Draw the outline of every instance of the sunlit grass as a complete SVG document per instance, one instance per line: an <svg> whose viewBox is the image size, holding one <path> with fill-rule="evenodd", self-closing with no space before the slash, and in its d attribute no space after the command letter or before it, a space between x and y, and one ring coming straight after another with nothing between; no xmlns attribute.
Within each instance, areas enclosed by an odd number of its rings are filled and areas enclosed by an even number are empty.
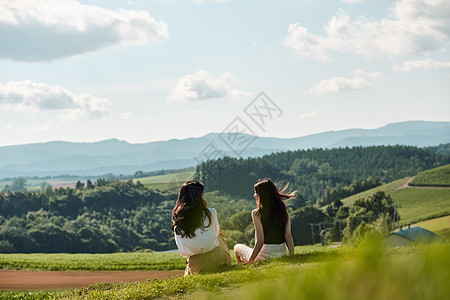
<svg viewBox="0 0 450 300"><path fill-rule="evenodd" d="M316 246L308 248L297 248L295 256L243 265L234 265L229 270L218 273L203 274L137 283L104 283L70 291L65 294L51 295L47 298L64 299L156 299L160 298L209 299L383 299L447 299L450 292L450 255L450 244L443 244L402 248L383 248L379 242L371 241L357 247L349 247L345 246L334 249ZM0 299L35 299L33 298L12 298L19 293L0 293Z"/></svg>
<svg viewBox="0 0 450 300"><path fill-rule="evenodd" d="M443 189L435 188L437 189L425 188L408 188L406 189L398 190L391 193L390 194L395 204L399 205L399 212L402 224L412 223L438 217L444 216L450 214L450 189Z"/></svg>
<svg viewBox="0 0 450 300"><path fill-rule="evenodd" d="M90 254L38 254L34 253L30 254L0 254L0 268L7 269L49 270L57 271L76 270L90 270L94 271L105 270L173 270L185 268L185 259L180 256L178 252L155 252L151 253L141 252L135 252L131 253Z"/></svg>

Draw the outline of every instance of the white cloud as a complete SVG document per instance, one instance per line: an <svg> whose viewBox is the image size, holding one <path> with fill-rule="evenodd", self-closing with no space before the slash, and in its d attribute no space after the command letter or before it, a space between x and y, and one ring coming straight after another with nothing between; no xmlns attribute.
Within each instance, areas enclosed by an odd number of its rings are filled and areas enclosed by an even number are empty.
<svg viewBox="0 0 450 300"><path fill-rule="evenodd" d="M340 9L324 27L325 34L321 36L309 32L307 28L298 24L291 24L288 29L288 33L283 44L293 49L299 54L321 61L326 61L331 59L330 53L335 51L350 52L369 58L384 56L392 56L404 54L425 55L432 51L444 50L449 47L450 37L450 1L446 0L398 0L390 10L390 16L379 21L361 16L353 19L344 11Z"/></svg>
<svg viewBox="0 0 450 300"><path fill-rule="evenodd" d="M308 113L303 113L298 116L298 118L299 120L309 118L313 118L317 116L318 116L319 112L317 111L313 111Z"/></svg>
<svg viewBox="0 0 450 300"><path fill-rule="evenodd" d="M129 111L127 112L121 113L120 118L121 116L121 119L125 120L130 118L135 114L131 111Z"/></svg>
<svg viewBox="0 0 450 300"><path fill-rule="evenodd" d="M240 97L250 95L250 93L240 90L235 87L235 76L229 72L222 73L216 77L204 70L200 70L195 73L184 76L178 83L173 90L171 95L166 99L170 102L184 102L194 100L206 100L214 98L229 98L232 100L239 100Z"/></svg>
<svg viewBox="0 0 450 300"><path fill-rule="evenodd" d="M44 132L51 128L51 123L47 122L48 123L43 124L28 128L29 131L34 132Z"/></svg>
<svg viewBox="0 0 450 300"><path fill-rule="evenodd" d="M314 86L309 90L309 94L314 95L318 95L320 96L331 93L347 91L367 89L373 85L369 80L377 80L382 78L382 74L379 72L366 72L358 69L353 71L353 78L335 77L328 80L321 80L318 84Z"/></svg>
<svg viewBox="0 0 450 300"><path fill-rule="evenodd" d="M43 83L37 83L29 81L23 81L19 82L9 82L4 85L0 84L0 107L22 111L56 110L60 111L60 118L65 121L72 121L86 119L97 119L106 116L109 112L109 108L111 104L108 99L97 98L88 94L83 94L79 95L75 94L55 85L50 85Z"/></svg>
<svg viewBox="0 0 450 300"><path fill-rule="evenodd" d="M418 70L425 70L441 68L450 68L450 61L436 61L429 58L423 60L407 61L400 65L396 64L392 66L392 70L396 72L408 72Z"/></svg>
<svg viewBox="0 0 450 300"><path fill-rule="evenodd" d="M13 125L9 123L7 124L3 124L1 121L0 123L0 131L5 131L9 130L13 128Z"/></svg>
<svg viewBox="0 0 450 300"><path fill-rule="evenodd" d="M163 40L168 38L168 32L167 25L163 22L157 22L145 11L122 10L114 11L91 5L84 5L74 0L59 0L17 1L0 1L0 27L1 37L0 58L22 61L49 61L60 58L73 56L107 47L115 46L144 44Z"/></svg>

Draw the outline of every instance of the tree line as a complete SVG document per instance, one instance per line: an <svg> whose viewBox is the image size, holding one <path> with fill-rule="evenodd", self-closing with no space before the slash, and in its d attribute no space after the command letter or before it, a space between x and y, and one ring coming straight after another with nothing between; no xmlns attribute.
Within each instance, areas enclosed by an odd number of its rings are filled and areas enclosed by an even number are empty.
<svg viewBox="0 0 450 300"><path fill-rule="evenodd" d="M338 198L343 198L394 180L415 175L419 172L450 163L450 156L439 153L435 149L396 145L398 146L378 146L346 148L301 150L275 153L258 158L236 158L226 157L215 160L206 161L197 166L196 175L204 182L207 189L220 191L227 194L243 197L251 197L253 192L252 188L258 179L268 177L275 181L289 183L291 188L298 191L297 208L307 204L328 205Z"/></svg>

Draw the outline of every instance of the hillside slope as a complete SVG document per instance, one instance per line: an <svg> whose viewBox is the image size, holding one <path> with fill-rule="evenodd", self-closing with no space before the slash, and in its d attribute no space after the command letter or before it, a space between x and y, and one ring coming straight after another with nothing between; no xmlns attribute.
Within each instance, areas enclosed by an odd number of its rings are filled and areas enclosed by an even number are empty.
<svg viewBox="0 0 450 300"><path fill-rule="evenodd" d="M398 210L401 218L400 223L405 224L413 223L427 220L443 216L450 215L450 187L446 188L429 186L425 187L418 186L414 187L407 184L411 179L409 176L380 186L375 188L349 197L342 200L345 206L350 206L358 199L367 197L379 191L382 191L391 196L395 204L398 205ZM450 165L449 165L425 171L418 174L421 183L425 182L428 183L442 182L446 183L446 177L440 177L436 174L446 174Z"/></svg>
<svg viewBox="0 0 450 300"><path fill-rule="evenodd" d="M414 178L409 184L411 186L435 186L450 187L450 164L443 166L433 169L422 172L418 174Z"/></svg>

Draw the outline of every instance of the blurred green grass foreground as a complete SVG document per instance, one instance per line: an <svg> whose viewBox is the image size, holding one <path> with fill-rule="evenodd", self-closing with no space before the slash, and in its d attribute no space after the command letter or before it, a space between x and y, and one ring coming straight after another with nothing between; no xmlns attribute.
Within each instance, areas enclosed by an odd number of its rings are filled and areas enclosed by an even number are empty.
<svg viewBox="0 0 450 300"><path fill-rule="evenodd" d="M417 245L409 247L385 248L379 240L369 239L356 246L343 246L336 248L328 248L296 249L296 256L270 260L244 265L233 265L230 269L220 273L200 274L184 277L133 283L102 283L79 289L62 292L17 292L0 294L0 298L7 299L143 299L273 299L425 299L449 299L450 291L450 243L443 243L428 245Z"/></svg>

